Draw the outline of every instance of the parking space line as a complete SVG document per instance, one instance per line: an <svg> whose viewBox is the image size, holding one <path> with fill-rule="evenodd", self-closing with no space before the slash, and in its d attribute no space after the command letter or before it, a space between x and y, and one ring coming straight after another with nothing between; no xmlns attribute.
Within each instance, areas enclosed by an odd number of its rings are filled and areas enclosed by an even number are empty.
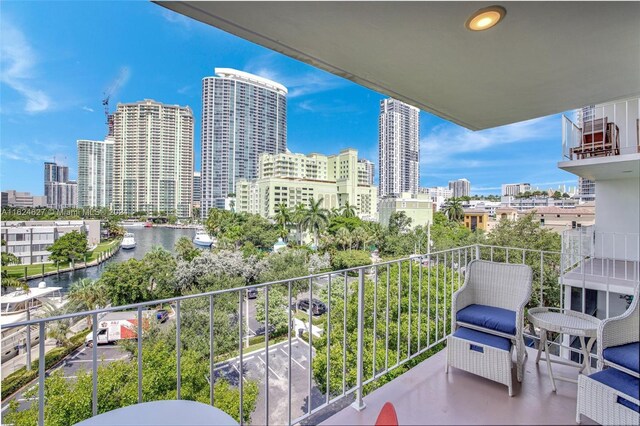
<svg viewBox="0 0 640 426"><path fill-rule="evenodd" d="M239 370L234 363L233 365L232 363L232 367L239 373L237 374L240 374ZM243 381L246 382L247 382L247 379L244 377L242 377Z"/></svg>
<svg viewBox="0 0 640 426"><path fill-rule="evenodd" d="M268 369L280 380L284 380L270 367ZM258 355L258 359L265 365L266 365L265 361L259 356Z"/></svg>
<svg viewBox="0 0 640 426"><path fill-rule="evenodd" d="M292 354L291 360L294 362L304 370L306 370L306 369L303 365L293 358L293 356ZM286 352L281 348L281 350L288 358L288 353Z"/></svg>
<svg viewBox="0 0 640 426"><path fill-rule="evenodd" d="M86 346L78 352L72 357L69 359L73 360L73 359L78 357L78 356L86 351L87 347Z"/></svg>

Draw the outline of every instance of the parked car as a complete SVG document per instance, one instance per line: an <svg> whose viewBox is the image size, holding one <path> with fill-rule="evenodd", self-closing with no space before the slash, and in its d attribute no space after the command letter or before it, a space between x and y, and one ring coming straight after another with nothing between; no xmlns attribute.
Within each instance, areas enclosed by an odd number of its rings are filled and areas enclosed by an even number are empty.
<svg viewBox="0 0 640 426"><path fill-rule="evenodd" d="M247 298L250 299L256 299L258 295L258 289L256 288L251 288L247 289Z"/></svg>
<svg viewBox="0 0 640 426"><path fill-rule="evenodd" d="M317 299L312 299L312 309L311 311L313 315L318 316L324 314L327 310L326 305L321 301ZM305 298L298 301L297 305L298 309L307 312L309 309L309 299Z"/></svg>
<svg viewBox="0 0 640 426"><path fill-rule="evenodd" d="M158 322L163 323L168 319L169 315L168 311L164 309L161 309L156 312L156 320L157 318Z"/></svg>

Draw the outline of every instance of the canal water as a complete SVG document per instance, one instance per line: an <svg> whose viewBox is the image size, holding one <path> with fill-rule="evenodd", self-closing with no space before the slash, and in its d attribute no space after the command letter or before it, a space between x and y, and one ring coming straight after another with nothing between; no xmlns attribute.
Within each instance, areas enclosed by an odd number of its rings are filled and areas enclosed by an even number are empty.
<svg viewBox="0 0 640 426"><path fill-rule="evenodd" d="M29 286L36 287L38 283L44 280L48 287L55 286L62 287L64 293L72 283L84 278L88 278L95 279L99 278L107 264L114 262L122 262L133 258L140 259L155 246L159 246L173 253L175 244L179 238L184 236L192 240L195 234L195 229L183 229L159 227L148 228L140 227L125 227L126 232L131 232L135 234L136 245L135 249L129 250L120 249L115 255L100 265L70 272L33 279L28 281Z"/></svg>

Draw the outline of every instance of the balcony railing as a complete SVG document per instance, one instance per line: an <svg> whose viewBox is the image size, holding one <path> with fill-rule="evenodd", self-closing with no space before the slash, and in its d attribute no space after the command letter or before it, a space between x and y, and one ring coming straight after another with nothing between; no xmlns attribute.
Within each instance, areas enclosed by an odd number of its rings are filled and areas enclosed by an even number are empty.
<svg viewBox="0 0 640 426"><path fill-rule="evenodd" d="M533 269L533 293L530 305L564 307L564 289L559 277L576 263L574 257L555 252L483 245L474 245L382 262L378 264L235 288L38 319L2 326L2 330L31 326L38 327L39 351L37 395L32 402L38 404L38 423L44 426L46 409L45 390L45 342L48 329L63 320L92 318L93 342L98 341L98 326L101 316L109 312L134 311L137 318L136 336L143 336L143 311L164 304L171 304L175 312L175 377L176 398L180 400L183 377L181 352L185 342L181 333L184 319L196 311L208 314L208 329L200 330L201 338L208 340L209 356L201 361L208 363L209 403L215 404L214 385L217 379L216 372L224 365L236 367L238 375L237 386L240 393L239 420L244 420L243 391L246 363L253 355L265 353L260 383L263 405L255 408L253 421L257 423L297 424L339 403L352 401L355 408L361 409L363 395L375 389L380 381L388 381L395 374L411 368L441 349L451 329L450 304L454 292L463 284L466 265L474 259L527 264ZM287 320L286 331L280 339L287 343L277 352L284 355L285 378L275 375L287 385L270 384L270 347L275 347L275 333L265 333L264 347L251 354L246 354L247 330L244 326L248 314L245 297L248 289L256 289L264 294L264 317L264 330L273 330L273 323L270 317L274 309L285 308ZM216 329L214 318L222 300L235 305L233 314L237 330L233 351L224 353L215 347L216 333L229 331ZM302 334L298 332L292 308L292 300L302 297L313 300L318 294L326 306L326 314L315 319L311 308L306 312ZM90 363L92 382L91 407L94 416L101 412L98 397L98 347L93 344ZM144 338L140 338L132 361L137 364L137 402L147 402L142 385L145 372L143 364ZM299 342L307 360L293 358L292 344ZM284 293L285 306L275 308L268 299ZM528 327L528 342L537 340L536 331ZM578 349L555 342L556 346L579 354ZM271 415L278 406L287 408L275 417ZM304 391L300 392L300 383L306 382ZM294 371L293 362L301 367Z"/></svg>
<svg viewBox="0 0 640 426"><path fill-rule="evenodd" d="M626 100L588 108L582 114L581 123L574 123L564 115L562 119L563 145L563 160L577 160L589 158L640 153L639 123L640 119L640 99Z"/></svg>

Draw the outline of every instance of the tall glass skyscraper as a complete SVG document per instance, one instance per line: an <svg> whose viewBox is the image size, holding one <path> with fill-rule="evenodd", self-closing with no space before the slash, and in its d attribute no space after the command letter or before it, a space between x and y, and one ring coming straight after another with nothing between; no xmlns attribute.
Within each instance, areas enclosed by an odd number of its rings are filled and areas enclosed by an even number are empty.
<svg viewBox="0 0 640 426"><path fill-rule="evenodd" d="M202 78L202 133L201 137L202 159L202 183L201 216L206 219L210 208L228 208L238 179L256 179L258 170L259 157L263 152L272 154L286 152L287 145L286 126L286 112L287 90L283 85L261 77L232 69L215 68L216 76Z"/></svg>
<svg viewBox="0 0 640 426"><path fill-rule="evenodd" d="M113 211L131 213L142 211L151 214L157 212L185 217L191 217L193 181L193 151L194 121L191 109L177 105L169 105L151 100L146 100L133 103L119 104L113 116L114 139Z"/></svg>
<svg viewBox="0 0 640 426"><path fill-rule="evenodd" d="M113 155L114 141L112 137L108 137L105 141L81 140L77 140L78 166L78 207L111 207L112 197L113 163Z"/></svg>
<svg viewBox="0 0 640 426"><path fill-rule="evenodd" d="M379 132L379 183L378 190L380 198L387 197L395 197L404 192L417 193L419 185L419 109L397 100L391 98L380 101Z"/></svg>

